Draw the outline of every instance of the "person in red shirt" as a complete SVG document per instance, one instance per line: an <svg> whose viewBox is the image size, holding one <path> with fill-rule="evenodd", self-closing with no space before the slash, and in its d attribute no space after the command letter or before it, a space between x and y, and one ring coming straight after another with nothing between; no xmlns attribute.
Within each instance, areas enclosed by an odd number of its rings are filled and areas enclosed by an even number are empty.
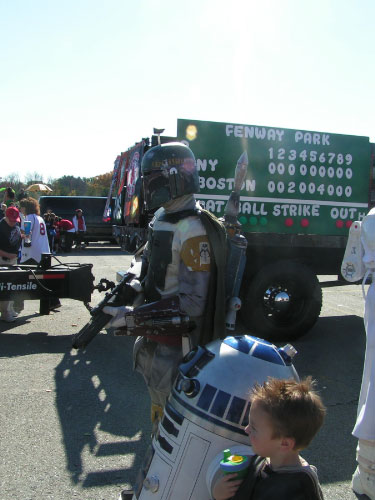
<svg viewBox="0 0 375 500"><path fill-rule="evenodd" d="M80 249L86 246L85 236L86 228L85 217L84 219L83 213L81 209L77 209L74 216L72 221L74 226L75 230L76 249Z"/></svg>
<svg viewBox="0 0 375 500"><path fill-rule="evenodd" d="M59 218L57 224L56 224L59 230L60 236L60 245L61 249L67 253L71 252L73 242L75 233L74 225L70 220L66 219Z"/></svg>

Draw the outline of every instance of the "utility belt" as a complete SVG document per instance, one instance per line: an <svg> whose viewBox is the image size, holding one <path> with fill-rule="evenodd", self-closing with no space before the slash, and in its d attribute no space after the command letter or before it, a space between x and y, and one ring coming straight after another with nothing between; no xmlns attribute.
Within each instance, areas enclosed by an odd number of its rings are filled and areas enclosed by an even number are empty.
<svg viewBox="0 0 375 500"><path fill-rule="evenodd" d="M181 336L175 335L177 336L170 336L152 335L148 335L144 337L146 338L146 340L150 342L155 342L164 345L168 346L177 347L182 346L182 341Z"/></svg>

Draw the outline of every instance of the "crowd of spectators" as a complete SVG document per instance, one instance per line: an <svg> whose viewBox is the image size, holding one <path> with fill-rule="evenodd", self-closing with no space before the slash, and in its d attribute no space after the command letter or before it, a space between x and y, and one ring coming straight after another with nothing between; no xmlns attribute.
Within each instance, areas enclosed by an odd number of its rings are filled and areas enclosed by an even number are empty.
<svg viewBox="0 0 375 500"><path fill-rule="evenodd" d="M75 249L80 250L88 244L85 239L86 227L85 220L81 209L77 209L73 215L72 220L64 219L51 212L46 213L41 216L39 202L30 196L22 189L17 197L13 188L0 188L0 193L4 193L0 213L0 267L17 264L39 264L43 253L70 253L75 242ZM12 301L0 301L0 319L7 322L14 322L23 308L23 300L19 303ZM50 310L60 307L59 299L50 299Z"/></svg>
<svg viewBox="0 0 375 500"><path fill-rule="evenodd" d="M50 211L42 215L48 239L49 249L52 254L61 253L70 253L73 249L80 250L85 248L88 244L85 237L86 231L86 225L82 210L78 208L72 216L72 220L62 218ZM8 207L13 206L20 210L20 215L21 221L19 225L23 231L23 221L24 217L20 208L21 201L28 198L35 201L34 198L29 198L26 192L22 188L17 197L13 188L9 187L0 188L0 196L3 192L3 200L1 204L0 216L0 220L5 217L5 212ZM34 213L40 216L39 210L39 206Z"/></svg>
<svg viewBox="0 0 375 500"><path fill-rule="evenodd" d="M47 212L43 216L45 222L51 253L55 254L59 252L66 253L71 253L74 244L77 251L86 247L87 243L85 239L86 225L82 231L75 222L76 214L74 216L72 221L68 219L64 219L51 212ZM82 212L79 208L77 211ZM85 221L84 220L83 216L80 217Z"/></svg>

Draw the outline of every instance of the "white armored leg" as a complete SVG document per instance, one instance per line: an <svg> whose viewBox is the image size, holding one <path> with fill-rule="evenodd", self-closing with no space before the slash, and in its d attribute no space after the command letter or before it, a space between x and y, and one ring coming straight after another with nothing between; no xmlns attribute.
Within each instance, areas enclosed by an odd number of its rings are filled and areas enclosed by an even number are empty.
<svg viewBox="0 0 375 500"><path fill-rule="evenodd" d="M358 466L352 478L352 489L358 494L366 494L371 500L375 500L375 441L368 441L359 439L357 449L357 458Z"/></svg>
<svg viewBox="0 0 375 500"><path fill-rule="evenodd" d="M357 418L353 431L353 435L358 438L357 457L358 465L352 479L352 487L355 493L367 495L371 500L375 500L375 374L375 211L373 208L360 224L361 239L360 238L363 251L362 261L366 271L364 277L362 286L365 298L365 304L364 321L366 333L366 349L363 375L359 400ZM371 276L371 285L365 295L365 285L367 276ZM358 229L353 231L352 237L358 242ZM350 277L344 275L347 280L351 281ZM358 248L354 253L358 256ZM346 266L347 272L350 267ZM353 277L357 277L354 272Z"/></svg>

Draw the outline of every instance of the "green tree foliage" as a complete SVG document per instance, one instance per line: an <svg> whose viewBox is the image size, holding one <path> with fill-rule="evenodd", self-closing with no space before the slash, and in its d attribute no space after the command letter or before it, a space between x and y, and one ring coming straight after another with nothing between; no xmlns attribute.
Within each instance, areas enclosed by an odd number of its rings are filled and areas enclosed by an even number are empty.
<svg viewBox="0 0 375 500"><path fill-rule="evenodd" d="M88 187L87 184L86 179L80 177L68 176L64 176L60 178L53 181L50 187L52 188L53 192L52 194L56 196L61 196L76 195L83 196L87 195L87 191Z"/></svg>
<svg viewBox="0 0 375 500"><path fill-rule="evenodd" d="M98 176L90 178L85 178L70 176L66 176L56 179L49 178L47 185L52 188L52 193L43 193L43 195L49 194L56 196L67 196L71 195L86 196L107 196L108 194L112 178L112 171ZM38 183L43 183L43 176L36 172L25 174L24 182L21 182L18 174L11 174L0 179L0 187L11 187L15 190L17 194L31 184ZM35 192L30 194L35 197Z"/></svg>
<svg viewBox="0 0 375 500"><path fill-rule="evenodd" d="M112 172L108 172L108 173L97 176L92 178L88 180L88 195L93 196L107 196L108 194L112 178Z"/></svg>
<svg viewBox="0 0 375 500"><path fill-rule="evenodd" d="M13 173L8 176L4 178L2 178L0 183L0 187L12 187L16 192L17 193L21 190L24 185L20 180L19 175L15 173Z"/></svg>

